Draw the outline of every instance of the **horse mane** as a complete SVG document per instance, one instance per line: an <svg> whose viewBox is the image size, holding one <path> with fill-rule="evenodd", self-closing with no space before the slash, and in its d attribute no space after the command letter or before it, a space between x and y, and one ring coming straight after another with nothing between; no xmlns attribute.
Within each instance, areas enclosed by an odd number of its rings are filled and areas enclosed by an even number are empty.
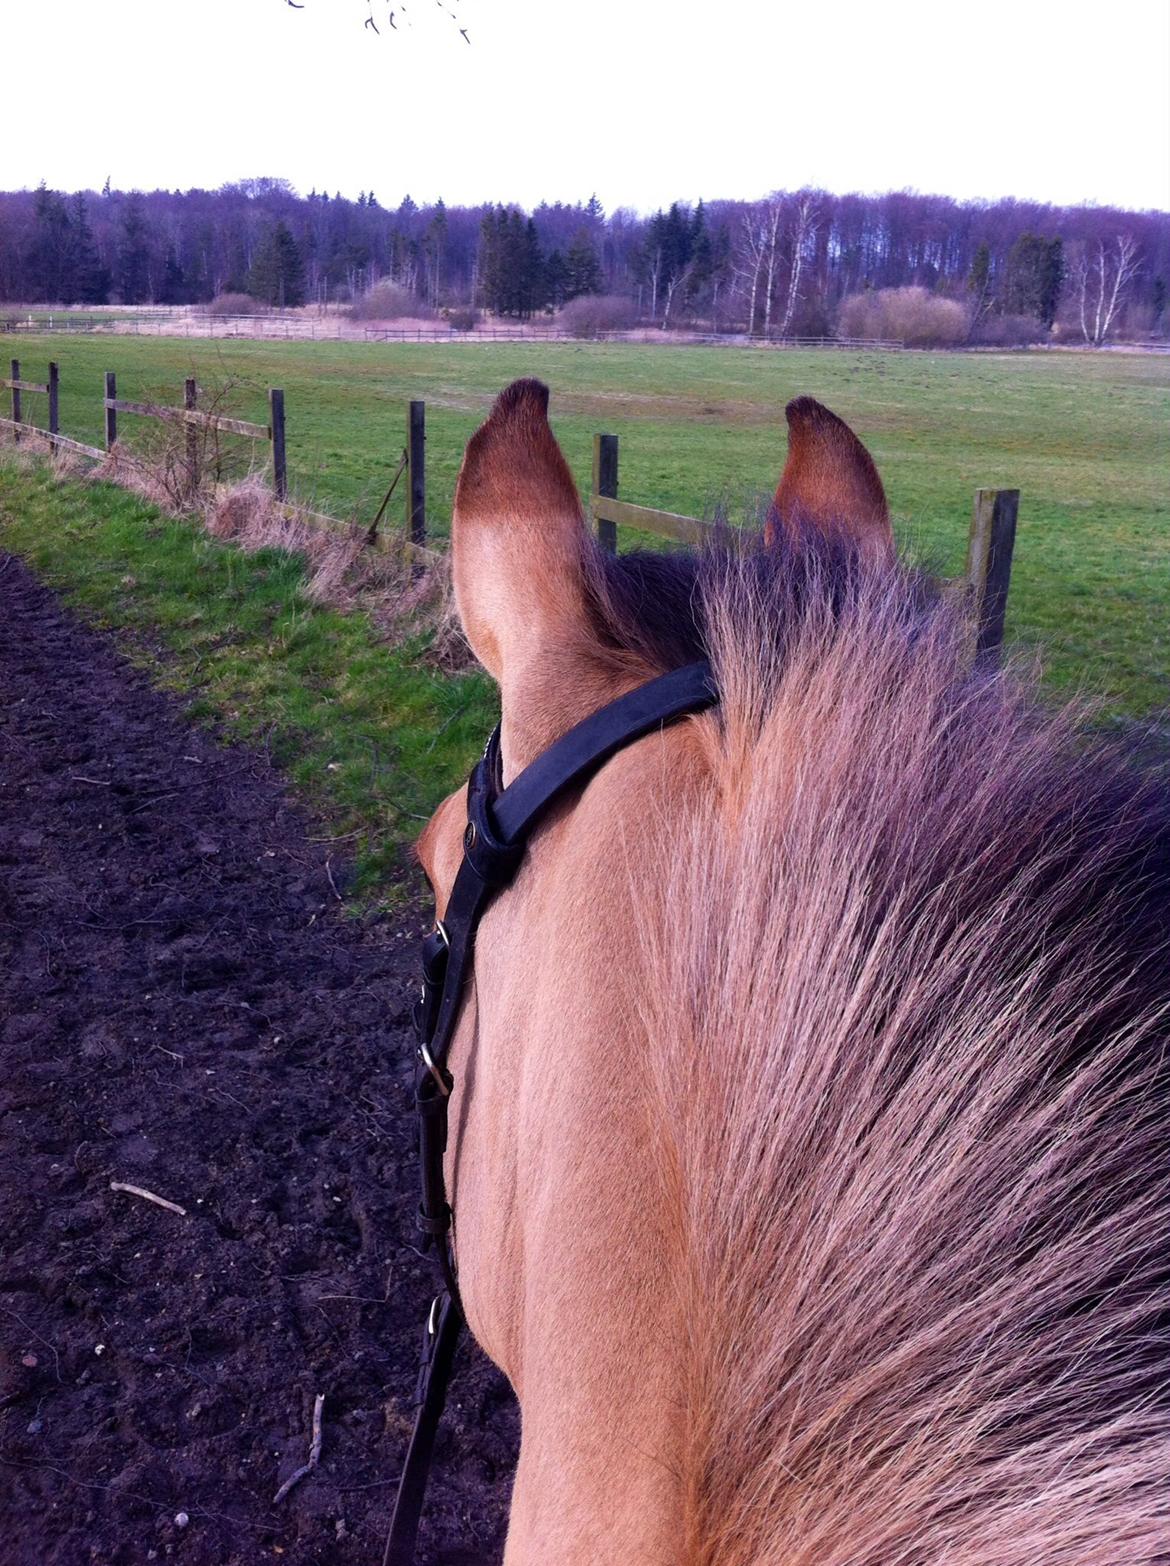
<svg viewBox="0 0 1170 1566"><path fill-rule="evenodd" d="M587 574L599 655L662 669L709 655L723 696L718 712L693 721L711 753L710 786L696 811L677 821L662 892L670 921L645 920L644 1018L662 1123L660 1162L680 1225L685 1524L687 1566L1143 1566L1170 1559L1170 1068L1170 805L1165 787L1043 705L1023 676L968 667L961 609L904 566L863 557L843 536L808 535L744 553L590 558Z"/></svg>

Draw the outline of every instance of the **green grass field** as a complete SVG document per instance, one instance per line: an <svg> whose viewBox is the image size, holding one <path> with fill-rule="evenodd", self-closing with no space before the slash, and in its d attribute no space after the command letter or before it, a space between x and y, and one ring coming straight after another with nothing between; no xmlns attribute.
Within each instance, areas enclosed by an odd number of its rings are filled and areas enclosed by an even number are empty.
<svg viewBox="0 0 1170 1566"><path fill-rule="evenodd" d="M734 510L774 486L784 459L783 404L794 395L811 392L849 420L873 451L886 483L900 540L913 554L950 575L961 571L973 489L1017 485L1023 494L1007 634L1042 650L1050 687L1061 694L1082 686L1104 696L1109 714L1140 717L1170 705L1170 357L1064 353L1000 355L896 354L557 344L402 345L39 336L5 338L28 379L42 379L50 356L60 362L62 432L100 445L102 371L115 369L121 397L178 403L184 376L243 379L237 414L263 421L266 385L285 387L291 480L298 497L334 514L372 516L402 448L407 400L422 397L428 404L428 511L434 533L444 533L462 447L501 386L522 373L540 375L552 386L554 424L583 490L588 487L594 431L620 434L622 498L702 516L723 500ZM123 415L120 434L132 446L143 422ZM27 397L27 415L43 418L42 398Z"/></svg>

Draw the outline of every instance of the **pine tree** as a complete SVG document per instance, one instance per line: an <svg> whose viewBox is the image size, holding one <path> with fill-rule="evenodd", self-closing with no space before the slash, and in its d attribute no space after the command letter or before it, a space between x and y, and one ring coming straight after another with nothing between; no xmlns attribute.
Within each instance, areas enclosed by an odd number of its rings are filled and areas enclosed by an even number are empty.
<svg viewBox="0 0 1170 1566"><path fill-rule="evenodd" d="M969 332L973 333L978 324L991 310L993 295L993 280L990 247L984 242L975 251L967 281L967 288L972 301Z"/></svg>
<svg viewBox="0 0 1170 1566"><path fill-rule="evenodd" d="M1049 242L1040 269L1039 299L1039 319L1046 330L1052 330L1059 306L1065 273L1062 242L1059 237Z"/></svg>
<svg viewBox="0 0 1170 1566"><path fill-rule="evenodd" d="M298 246L286 224L278 222L257 251L248 275L247 290L252 297L280 308L292 308L304 304L305 294L304 265Z"/></svg>
<svg viewBox="0 0 1170 1566"><path fill-rule="evenodd" d="M519 274L517 294L518 313L524 320L544 308L549 296L546 263L539 241L535 222L530 216L524 225L522 242L519 247Z"/></svg>
<svg viewBox="0 0 1170 1566"><path fill-rule="evenodd" d="M494 313L526 319L549 303L551 281L534 220L525 218L518 209L498 207L486 211L481 222L478 267L479 290L482 303Z"/></svg>
<svg viewBox="0 0 1170 1566"><path fill-rule="evenodd" d="M427 266L427 296L432 307L437 307L441 291L446 250L448 225L445 205L441 198L436 203L433 213L424 236L423 245Z"/></svg>
<svg viewBox="0 0 1170 1566"><path fill-rule="evenodd" d="M122 217L122 230L118 254L117 289L123 304L136 304L148 301L150 290L149 265L150 259L147 244L147 229L141 196L134 191L128 198Z"/></svg>
<svg viewBox="0 0 1170 1566"><path fill-rule="evenodd" d="M591 237L584 228L576 233L564 260L564 299L568 300L583 295L594 295L602 292L602 275L600 263Z"/></svg>
<svg viewBox="0 0 1170 1566"><path fill-rule="evenodd" d="M27 265L32 285L30 293L35 302L71 302L74 285L70 273L71 227L69 213L64 201L57 192L49 190L43 181L36 191L34 206L36 225L27 260Z"/></svg>
<svg viewBox="0 0 1170 1566"><path fill-rule="evenodd" d="M501 279L503 238L502 234L503 208L488 208L481 219L478 261L478 284L482 303L490 312L501 313L502 286Z"/></svg>
<svg viewBox="0 0 1170 1566"><path fill-rule="evenodd" d="M110 283L109 270L102 264L89 224L84 196L78 193L74 199L70 223L69 246L69 264L70 301L88 304L102 304L108 302Z"/></svg>
<svg viewBox="0 0 1170 1566"><path fill-rule="evenodd" d="M159 303L176 304L184 302L188 297L189 292L185 276L175 247L171 245L168 249L164 265L162 283L159 293Z"/></svg>
<svg viewBox="0 0 1170 1566"><path fill-rule="evenodd" d="M559 250L555 249L549 254L545 264L545 283L547 302L556 307L566 302L575 295L569 292L569 268Z"/></svg>
<svg viewBox="0 0 1170 1566"><path fill-rule="evenodd" d="M690 260L691 272L686 289L688 298L704 293L710 285L713 271L713 252L711 239L707 226L704 203L700 198L692 215L690 230Z"/></svg>
<svg viewBox="0 0 1170 1566"><path fill-rule="evenodd" d="M1005 294L1005 306L1009 311L1037 318L1049 330L1057 313L1064 274L1062 244L1059 238L1050 241L1034 234L1026 233L1019 236L1009 253Z"/></svg>

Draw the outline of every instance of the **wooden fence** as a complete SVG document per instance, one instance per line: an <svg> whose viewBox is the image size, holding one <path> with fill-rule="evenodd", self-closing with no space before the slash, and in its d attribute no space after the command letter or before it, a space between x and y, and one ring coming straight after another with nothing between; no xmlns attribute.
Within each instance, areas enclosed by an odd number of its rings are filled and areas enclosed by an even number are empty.
<svg viewBox="0 0 1170 1566"><path fill-rule="evenodd" d="M229 433L253 440L267 441L271 445L274 491L278 499L285 500L287 493L287 473L284 398L283 389L270 388L268 393L270 421L267 427L197 409L198 390L196 380L186 379L183 409L117 398L116 372L106 371L103 404L105 415L105 447L107 452L112 451L117 442L118 414L122 413L185 425L188 431L187 456L194 487L197 458L195 444L198 430Z"/></svg>
<svg viewBox="0 0 1170 1566"><path fill-rule="evenodd" d="M43 384L22 380L19 360L11 359L11 377L0 381L0 385L11 391L11 417L2 421L5 426L12 429L14 441L19 442L24 429L22 393L45 394L48 398L48 435L55 437L58 433L59 419L59 370L56 362L50 362L48 369L48 382Z"/></svg>
<svg viewBox="0 0 1170 1566"><path fill-rule="evenodd" d="M13 416L0 422L13 431L15 441L31 435L99 459L117 446L119 413L177 423L187 430L187 459L193 493L198 484L198 431L221 431L272 444L273 487L278 500L287 502L287 473L283 390L269 390L270 424L263 426L197 409L198 387L194 379L186 380L182 409L117 398L115 372L105 373L105 450L62 437L58 430L59 376L56 364L49 364L49 380L43 384L22 381L19 362L12 360L12 376L1 384L11 390ZM1018 512L1019 490L976 490L968 542L967 571L960 584L972 603L972 656L995 657L1002 645ZM425 402L413 401L408 404L405 445L384 497L366 533L366 543L383 551L404 553L415 562L432 563L439 557L426 543L426 437ZM620 526L693 547L702 545L712 537L714 525L697 518L619 499L619 438L611 433L595 435L590 513L601 547L615 553ZM49 429L43 430L23 419L22 392L47 394L49 401ZM402 476L406 477L405 533L385 532L381 525ZM324 514L289 506L305 523L331 529L348 529L354 525Z"/></svg>
<svg viewBox="0 0 1170 1566"><path fill-rule="evenodd" d="M1009 590L1020 492L1016 489L977 489L968 539L967 570L959 585L968 594L972 613L972 657L995 658L1002 649L1007 598ZM619 439L611 433L594 436L593 475L590 512L601 547L615 553L619 525L694 547L707 543L715 531L713 524L691 517L618 499Z"/></svg>

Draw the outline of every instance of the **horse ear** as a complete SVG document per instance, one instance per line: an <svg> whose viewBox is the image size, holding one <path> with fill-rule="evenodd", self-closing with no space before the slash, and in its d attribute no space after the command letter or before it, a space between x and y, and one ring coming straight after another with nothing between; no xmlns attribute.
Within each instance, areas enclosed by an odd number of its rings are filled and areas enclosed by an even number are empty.
<svg viewBox="0 0 1170 1566"><path fill-rule="evenodd" d="M452 528L452 553L455 596L465 634L478 658L499 682L513 684L517 675L579 622L583 600L581 561L586 528L580 501L566 462L547 421L548 387L528 378L513 383L499 395L488 418L469 442L457 483Z"/></svg>
<svg viewBox="0 0 1170 1566"><path fill-rule="evenodd" d="M865 547L893 554L893 538L885 492L871 456L847 424L815 399L801 396L788 404L785 412L789 431L787 460L766 528L766 542L774 542L778 528L794 536L809 526L821 531L836 529L852 535Z"/></svg>

